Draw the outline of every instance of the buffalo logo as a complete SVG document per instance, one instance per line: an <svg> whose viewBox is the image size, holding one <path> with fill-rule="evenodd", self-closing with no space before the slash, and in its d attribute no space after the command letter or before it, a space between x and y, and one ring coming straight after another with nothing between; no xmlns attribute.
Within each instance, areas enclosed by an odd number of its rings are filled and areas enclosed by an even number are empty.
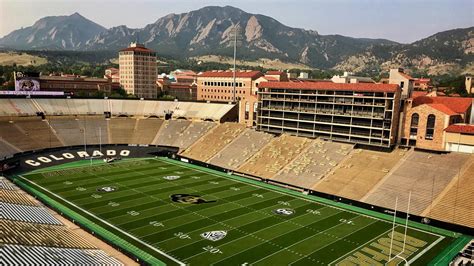
<svg viewBox="0 0 474 266"><path fill-rule="evenodd" d="M170 197L173 202L188 204L196 204L209 203L216 202L215 200L213 201L208 201L204 200L201 196L197 195L183 194L174 194L170 196Z"/></svg>
<svg viewBox="0 0 474 266"><path fill-rule="evenodd" d="M181 177L176 175L173 175L169 176L164 176L163 179L170 180L175 180L180 178Z"/></svg>
<svg viewBox="0 0 474 266"><path fill-rule="evenodd" d="M281 208L277 209L273 211L274 213L279 215L288 216L294 214L295 211L291 209L285 208Z"/></svg>
<svg viewBox="0 0 474 266"><path fill-rule="evenodd" d="M107 186L105 187L97 188L97 191L100 192L112 192L117 190L117 188L112 186Z"/></svg>
<svg viewBox="0 0 474 266"><path fill-rule="evenodd" d="M201 234L200 235L202 238L213 241L217 241L223 239L227 234L227 232L225 231L209 231Z"/></svg>

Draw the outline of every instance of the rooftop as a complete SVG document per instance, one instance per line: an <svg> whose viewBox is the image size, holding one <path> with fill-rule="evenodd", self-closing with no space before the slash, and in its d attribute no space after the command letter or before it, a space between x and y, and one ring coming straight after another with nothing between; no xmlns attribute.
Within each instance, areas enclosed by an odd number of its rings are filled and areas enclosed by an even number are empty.
<svg viewBox="0 0 474 266"><path fill-rule="evenodd" d="M463 134L474 135L474 125L470 124L455 124L448 126L445 130L446 132L455 133L459 133Z"/></svg>
<svg viewBox="0 0 474 266"><path fill-rule="evenodd" d="M370 92L395 92L399 89L398 85L394 84L384 84L362 83L341 83L323 82L317 81L315 82L302 81L298 82L263 82L259 84L258 88L268 88L291 89L314 90L338 90L347 91Z"/></svg>
<svg viewBox="0 0 474 266"><path fill-rule="evenodd" d="M419 96L413 99L413 107L415 107L424 104L440 104L445 106L452 111L457 114L466 113L472 104L473 98L454 97L450 97L436 96L432 97L428 96Z"/></svg>
<svg viewBox="0 0 474 266"><path fill-rule="evenodd" d="M208 71L198 74L198 77L218 77L229 78L233 77L233 71L228 70L226 71ZM250 78L255 79L264 75L259 71L236 71L235 73L237 78Z"/></svg>
<svg viewBox="0 0 474 266"><path fill-rule="evenodd" d="M119 51L122 52L128 51L141 52L154 53L154 51L150 49L145 47L144 45L138 44L133 44L129 47L125 48Z"/></svg>

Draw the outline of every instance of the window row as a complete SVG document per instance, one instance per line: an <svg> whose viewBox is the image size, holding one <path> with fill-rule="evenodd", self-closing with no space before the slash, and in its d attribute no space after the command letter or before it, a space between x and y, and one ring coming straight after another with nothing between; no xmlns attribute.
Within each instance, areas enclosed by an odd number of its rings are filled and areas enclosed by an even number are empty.
<svg viewBox="0 0 474 266"><path fill-rule="evenodd" d="M205 81L201 83L203 84L202 85L206 86L210 86L227 87L233 87L234 82L209 82ZM234 87L241 87L245 86L245 83L240 82L236 82L236 86Z"/></svg>

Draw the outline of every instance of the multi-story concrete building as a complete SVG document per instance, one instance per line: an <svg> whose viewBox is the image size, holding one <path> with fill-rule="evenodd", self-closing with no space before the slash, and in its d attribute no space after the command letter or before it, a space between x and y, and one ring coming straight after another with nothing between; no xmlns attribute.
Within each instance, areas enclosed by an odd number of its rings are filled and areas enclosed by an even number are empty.
<svg viewBox="0 0 474 266"><path fill-rule="evenodd" d="M402 92L402 99L405 99L411 97L411 94L413 90L413 84L414 78L409 75L405 73L403 68L400 68L396 69L390 69L388 83L391 84L398 84Z"/></svg>
<svg viewBox="0 0 474 266"><path fill-rule="evenodd" d="M319 137L334 140L389 148L395 144L397 131L401 92L397 84L343 83L299 81L301 82L263 82L259 84L258 97L258 110L257 129L264 131L276 133L288 133L300 136L313 137Z"/></svg>
<svg viewBox="0 0 474 266"><path fill-rule="evenodd" d="M249 126L253 126L255 122L257 102L257 87L255 83L256 80L263 75L260 71L236 71L235 74L236 79L235 83L235 91L234 93L233 78L233 71L208 71L198 74L197 79L197 100L215 102L238 102L239 106L239 122L247 124Z"/></svg>
<svg viewBox="0 0 474 266"><path fill-rule="evenodd" d="M138 43L132 43L129 48L122 49L119 53L119 62L120 84L127 92L141 98L157 98L157 90L156 81L157 77L156 56L155 52Z"/></svg>
<svg viewBox="0 0 474 266"><path fill-rule="evenodd" d="M352 72L344 72L343 75L334 75L331 79L332 82L337 83L375 83L375 82L372 78L368 77L355 76Z"/></svg>
<svg viewBox="0 0 474 266"><path fill-rule="evenodd" d="M107 68L105 71L104 78L110 79L115 83L120 83L120 80L119 69L115 68Z"/></svg>
<svg viewBox="0 0 474 266"><path fill-rule="evenodd" d="M459 123L469 123L472 105L472 98L452 97L442 97L435 94L413 97L406 100L403 120L401 128L400 145L406 145L413 146L421 149L441 151L446 150L445 142L445 129L454 124Z"/></svg>

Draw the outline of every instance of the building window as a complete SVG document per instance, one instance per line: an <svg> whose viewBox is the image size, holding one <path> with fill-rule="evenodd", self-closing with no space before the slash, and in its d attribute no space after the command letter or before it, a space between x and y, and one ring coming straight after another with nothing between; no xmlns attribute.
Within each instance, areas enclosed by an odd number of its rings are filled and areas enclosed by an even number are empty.
<svg viewBox="0 0 474 266"><path fill-rule="evenodd" d="M426 132L426 134L425 139L432 140L434 136L435 122L436 118L435 115L431 114L430 114L427 119Z"/></svg>
<svg viewBox="0 0 474 266"><path fill-rule="evenodd" d="M248 120L249 118L250 105L249 102L246 102L245 105L245 120Z"/></svg>
<svg viewBox="0 0 474 266"><path fill-rule="evenodd" d="M413 113L411 117L410 132L410 137L416 137L417 135L418 126L419 120L419 115L417 113Z"/></svg>
<svg viewBox="0 0 474 266"><path fill-rule="evenodd" d="M404 85L404 81L401 81L400 84L400 88L403 89Z"/></svg>

